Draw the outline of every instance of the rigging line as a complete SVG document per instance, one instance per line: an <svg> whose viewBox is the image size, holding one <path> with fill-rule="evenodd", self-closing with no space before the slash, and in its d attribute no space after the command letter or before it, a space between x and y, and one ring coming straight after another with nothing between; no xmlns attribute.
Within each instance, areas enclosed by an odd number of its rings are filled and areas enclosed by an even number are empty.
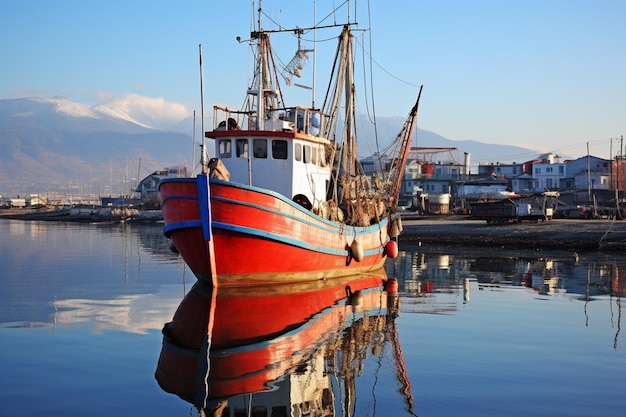
<svg viewBox="0 0 626 417"><path fill-rule="evenodd" d="M378 136L376 118L376 113L374 95L373 77L372 62L371 58L369 64L370 70L370 87L372 98L372 112L373 124L375 128L376 151L379 151L378 140ZM372 38L371 11L370 4L369 0L368 0L367 4L368 18L368 26L370 27L369 34L369 51L368 56L370 57L373 55L372 50ZM363 55L363 61L365 58L365 51ZM364 72L364 78L365 76L365 70ZM365 63L363 67L365 68ZM366 98L367 101L367 95Z"/></svg>
<svg viewBox="0 0 626 417"><path fill-rule="evenodd" d="M372 54L368 54L368 56L373 63L379 68L387 74L398 81L407 85L419 88L421 86L409 82L402 79L395 75L385 68L374 59L371 55Z"/></svg>
<svg viewBox="0 0 626 417"><path fill-rule="evenodd" d="M362 135L366 139L362 142L359 138L361 144L362 143L364 142L367 146L368 151L370 156L371 155L375 154L373 153L371 148L369 138L363 133L366 132L365 123L363 119L364 118L359 118L358 123L359 121L361 131L363 132ZM376 149L378 152L378 142L376 132L376 123L374 122L370 119L370 121L374 127L376 144ZM356 114L356 110L360 110L360 106L358 106L358 103L354 106L359 108L355 108L355 112ZM356 96L356 91L355 93L355 98ZM361 114L360 112L357 114Z"/></svg>
<svg viewBox="0 0 626 417"><path fill-rule="evenodd" d="M363 95L365 99L366 113L370 122L374 126L374 131L375 147L376 151L379 151L378 131L377 126L375 105L373 83L373 78L371 68L371 61L370 64L370 84L371 104L371 114L370 111L370 106L367 93ZM365 69L363 72L363 78L364 90L367 91L367 81ZM365 53L363 50L362 56L363 64L362 62L363 68L367 67L366 66L365 59ZM364 44L360 43L362 50L364 49ZM373 154L369 148L369 141L368 143L368 148L371 154ZM371 40L370 42L370 49L371 47Z"/></svg>
<svg viewBox="0 0 626 417"><path fill-rule="evenodd" d="M377 122L376 109L374 97L374 87L373 74L372 61L370 58L369 64L370 82L370 86L372 98L372 111L373 115L374 135L375 139L376 151L379 155L380 149L379 138L377 126ZM372 49L372 33L370 28L369 35L370 36L369 47L369 56L371 57L373 52ZM368 22L370 27L371 28L371 20L370 3L368 0ZM381 162L379 159L379 163Z"/></svg>
<svg viewBox="0 0 626 417"><path fill-rule="evenodd" d="M336 22L336 18L335 13L349 1L345 0L339 5L335 7L333 1L333 10L332 10L315 25L319 25L324 22L324 21L333 17L333 24L337 24Z"/></svg>
<svg viewBox="0 0 626 417"><path fill-rule="evenodd" d="M268 55L270 59L272 67L273 67L273 75L275 86L274 86L279 92L279 97L280 105L284 107L284 99L282 89L280 86L278 77L279 75L277 70L276 69L276 64L274 59L274 55L272 46L271 46L268 41L269 50L268 51Z"/></svg>
<svg viewBox="0 0 626 417"><path fill-rule="evenodd" d="M306 32L310 32L319 26L325 21L331 17L335 18L335 13L340 9L346 4L349 3L349 0L345 0L337 6L333 6L333 10L332 10L324 17L316 23L314 28L307 29ZM277 27L279 31L291 31L291 28L286 27L274 19L268 14L265 11L261 10L261 13L264 18L266 18ZM332 25L337 27L336 17ZM282 8L280 14L282 20ZM352 24L348 18L348 24Z"/></svg>
<svg viewBox="0 0 626 417"><path fill-rule="evenodd" d="M613 217L607 229L603 235L600 239L598 243L599 244L601 244L605 237L610 233L613 226L615 222L615 220L617 216L613 216Z"/></svg>

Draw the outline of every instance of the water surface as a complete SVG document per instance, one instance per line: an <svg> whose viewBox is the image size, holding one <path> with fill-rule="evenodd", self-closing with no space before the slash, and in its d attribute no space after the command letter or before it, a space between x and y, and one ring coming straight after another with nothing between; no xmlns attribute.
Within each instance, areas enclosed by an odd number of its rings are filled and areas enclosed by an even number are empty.
<svg viewBox="0 0 626 417"><path fill-rule="evenodd" d="M269 385L268 392L228 397L228 411L254 405L280 400L302 413L319 406L327 415L530 416L623 416L626 409L626 350L621 332L625 261L618 255L582 254L576 262L570 253L542 254L436 248L402 248L401 257L387 264L387 274L398 281L398 296L380 286L367 287L350 298L341 293L327 307L315 304L316 294L301 301L302 310L313 309L284 332L243 342L235 349L214 345L209 357L274 346L291 347L293 362L275 362L286 365ZM68 224L0 220L0 266L0 341L2 345L0 391L1 414L13 416L124 415L178 416L198 414L193 402L163 390L155 376L164 345L162 331L197 282L178 257L170 252L160 226L117 224ZM276 316L286 317L296 297L282 299L274 294L256 294L247 306L251 318L265 310L267 323L280 323ZM226 300L219 311L226 311L238 301ZM227 321L213 311L215 320Z"/></svg>

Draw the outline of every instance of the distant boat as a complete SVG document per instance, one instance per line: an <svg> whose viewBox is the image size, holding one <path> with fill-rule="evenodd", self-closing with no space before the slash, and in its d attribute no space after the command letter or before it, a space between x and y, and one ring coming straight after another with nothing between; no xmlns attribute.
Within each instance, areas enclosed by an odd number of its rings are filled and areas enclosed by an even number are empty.
<svg viewBox="0 0 626 417"><path fill-rule="evenodd" d="M211 411L221 407L232 410L279 409L288 410L309 408L313 415L340 415L338 410L331 412L335 404L332 397L339 395L331 380L337 378L345 382L339 384L354 392L340 393L354 401L356 396L354 380L362 373L366 357L383 351L383 344L391 342L397 372L407 403L412 407L410 385L402 357L394 321L399 312L398 296L392 284L388 291L382 284L387 281L383 270L376 274L341 278L331 281L246 288L217 288L202 282L197 282L178 308L171 322L163 328L163 344L155 374L156 380L164 391L174 394L195 405L198 409Z"/></svg>
<svg viewBox="0 0 626 417"><path fill-rule="evenodd" d="M159 186L164 223L164 232L198 279L217 285L236 285L326 279L374 270L381 267L387 257L395 257L397 250L396 238L401 231L400 218L395 213L400 187L417 118L419 95L395 141L396 151L387 170L375 180L365 176L356 152L354 78L351 24L324 26L325 30L341 27L332 74L323 108L308 106L285 107L279 82L269 35L282 32L291 34L322 29L264 30L261 26L262 13L259 8L258 28L252 32L249 43L256 46L256 67L244 109L238 111L214 106L214 129L205 133L205 137L215 140L215 158L207 160L203 142L202 157L202 173L196 177L164 179ZM299 72L299 63L309 51L298 49L292 71Z"/></svg>

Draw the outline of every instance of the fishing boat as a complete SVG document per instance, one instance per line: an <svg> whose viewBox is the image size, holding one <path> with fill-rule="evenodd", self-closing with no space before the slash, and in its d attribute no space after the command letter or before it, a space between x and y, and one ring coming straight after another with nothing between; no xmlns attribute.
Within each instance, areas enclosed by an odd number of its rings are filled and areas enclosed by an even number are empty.
<svg viewBox="0 0 626 417"><path fill-rule="evenodd" d="M372 275L355 276L322 282L276 285L269 292L264 285L251 292L237 287L218 288L201 281L197 282L181 303L172 320L163 329L163 343L155 375L156 380L164 391L177 395L208 415L340 415L336 401L344 397L356 402L355 381L363 371L365 358L384 352L384 346L394 346L392 363L402 397L412 407L409 381L403 360L394 322L399 310L398 295L382 271Z"/></svg>
<svg viewBox="0 0 626 417"><path fill-rule="evenodd" d="M263 30L261 7L248 43L255 47L255 70L241 111L214 105L212 130L204 131L200 163L202 172L195 177L164 179L159 186L165 234L198 279L216 285L244 285L327 279L375 270L383 265L386 258L397 256L397 237L401 231L400 219L395 212L401 183L416 122L420 93L392 145L396 151L387 166L374 177L365 175L357 154L352 27L356 24L314 26L307 28ZM280 75L298 73L311 50L301 48L301 34L334 28L340 32L324 104L320 109L313 104L287 107L279 83ZM297 35L298 49L293 60L278 71L269 36L284 34ZM213 141L215 156L208 158L207 141Z"/></svg>

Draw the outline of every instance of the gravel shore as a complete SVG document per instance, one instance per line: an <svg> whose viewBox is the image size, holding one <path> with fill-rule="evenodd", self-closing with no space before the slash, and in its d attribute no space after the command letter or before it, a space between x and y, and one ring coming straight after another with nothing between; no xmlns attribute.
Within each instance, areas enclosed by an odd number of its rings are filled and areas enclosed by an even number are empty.
<svg viewBox="0 0 626 417"><path fill-rule="evenodd" d="M456 246L486 246L513 249L548 249L584 251L603 251L626 252L626 220L580 220L558 219L542 222L529 222L498 224L488 224L483 220L473 220L459 216L442 216L440 217L425 217L411 220L403 219L403 231L399 238L400 244L436 244Z"/></svg>

